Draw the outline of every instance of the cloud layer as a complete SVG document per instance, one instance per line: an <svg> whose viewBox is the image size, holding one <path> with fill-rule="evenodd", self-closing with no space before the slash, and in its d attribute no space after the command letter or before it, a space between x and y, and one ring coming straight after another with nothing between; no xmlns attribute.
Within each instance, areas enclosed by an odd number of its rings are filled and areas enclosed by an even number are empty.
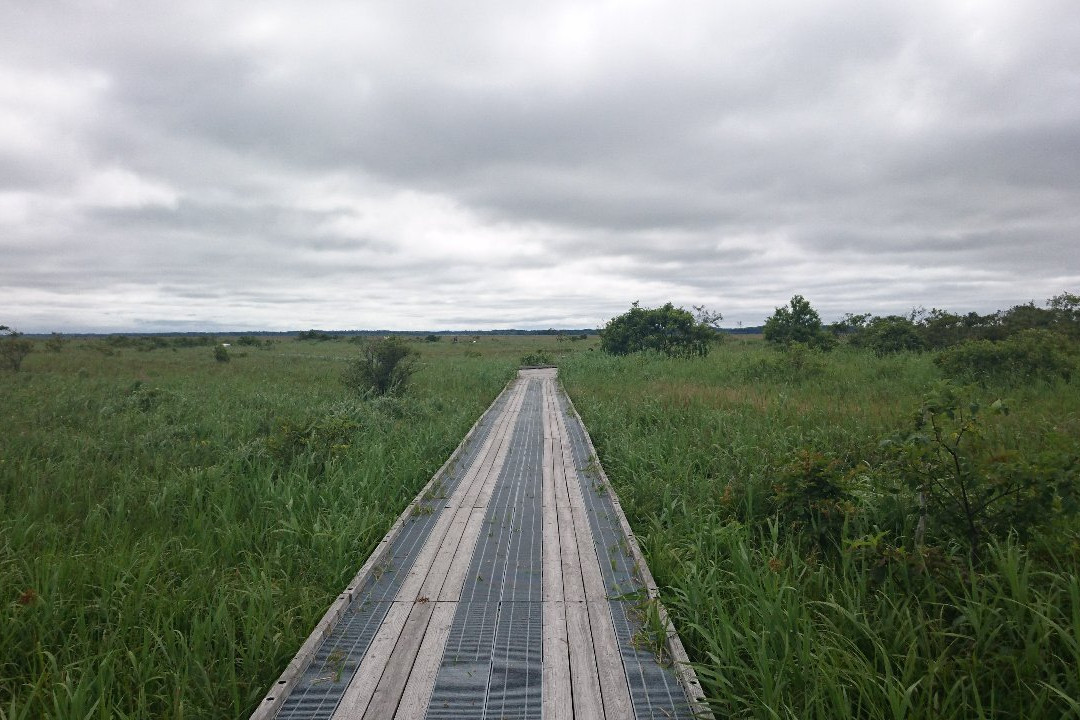
<svg viewBox="0 0 1080 720"><path fill-rule="evenodd" d="M745 3L614 1L428 3L414 2L320 3L316 10L285 2L15 2L0 33L0 322L28 331L210 329L588 327L625 310L631 301L709 305L733 323L757 324L794 293L806 295L827 318L849 312L903 312L916 305L987 311L1080 288L1080 9L1069 1L955 3L830 1Z"/></svg>

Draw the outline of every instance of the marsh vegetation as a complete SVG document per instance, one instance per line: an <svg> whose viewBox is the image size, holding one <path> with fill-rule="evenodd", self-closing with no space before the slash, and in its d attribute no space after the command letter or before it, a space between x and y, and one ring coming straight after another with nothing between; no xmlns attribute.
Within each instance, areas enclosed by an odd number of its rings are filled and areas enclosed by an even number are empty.
<svg viewBox="0 0 1080 720"><path fill-rule="evenodd" d="M415 365L406 390L383 395L349 390L341 379L362 348L341 338L231 342L229 362L216 362L206 342L67 338L55 351L29 353L19 371L0 374L0 717L245 717L346 582L527 355L554 361L591 434L718 715L755 718L1062 717L1080 713L1080 546L1075 493L1080 455L1080 397L1073 384L1075 346L1052 328L1024 328L1010 350L1001 339L972 338L967 361L931 344L880 351L842 331L828 351L803 342L767 343L759 337L730 336L704 356L674 357L653 350L617 356L601 352L595 335L569 343L550 336L481 337L467 343L407 341Z"/></svg>

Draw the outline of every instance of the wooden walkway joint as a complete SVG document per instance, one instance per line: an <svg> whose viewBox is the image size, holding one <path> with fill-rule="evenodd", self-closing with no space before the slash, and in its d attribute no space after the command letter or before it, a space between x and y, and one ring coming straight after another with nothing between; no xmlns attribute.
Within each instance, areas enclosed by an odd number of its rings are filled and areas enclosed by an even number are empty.
<svg viewBox="0 0 1080 720"><path fill-rule="evenodd" d="M555 369L522 369L397 522L324 617L251 717L341 720L471 718L622 719L711 717L678 637L657 600L656 587L579 416L557 384Z"/></svg>

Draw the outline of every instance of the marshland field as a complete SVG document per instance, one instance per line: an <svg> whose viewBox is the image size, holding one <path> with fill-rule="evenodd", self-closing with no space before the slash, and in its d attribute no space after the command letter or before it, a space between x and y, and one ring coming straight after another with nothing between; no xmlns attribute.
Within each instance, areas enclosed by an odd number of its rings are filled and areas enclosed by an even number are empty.
<svg viewBox="0 0 1080 720"><path fill-rule="evenodd" d="M674 358L656 352L616 356L601 351L597 337L481 336L410 338L417 370L404 393L373 398L348 391L341 374L362 345L340 338L84 338L37 340L18 372L0 372L0 718L241 718L247 715L395 519L446 458L527 357L556 362L565 388L585 421L718 718L1054 718L1080 715L1080 534L1073 495L1080 461L1080 395L1069 372L960 372L935 349L876 352L843 340L828 352L797 345L782 351L751 335L728 335L704 357Z"/></svg>

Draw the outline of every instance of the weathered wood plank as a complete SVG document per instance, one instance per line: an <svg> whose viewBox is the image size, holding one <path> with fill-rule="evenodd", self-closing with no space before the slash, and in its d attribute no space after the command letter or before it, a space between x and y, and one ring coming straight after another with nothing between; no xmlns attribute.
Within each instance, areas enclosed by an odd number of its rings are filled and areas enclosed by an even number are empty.
<svg viewBox="0 0 1080 720"><path fill-rule="evenodd" d="M587 606L586 602L566 602L565 606L574 714L574 718L605 718Z"/></svg>
<svg viewBox="0 0 1080 720"><path fill-rule="evenodd" d="M411 610L411 603L402 603L394 602L375 636L360 666L349 685L333 716L333 720L362 720L378 683L381 678Z"/></svg>
<svg viewBox="0 0 1080 720"><path fill-rule="evenodd" d="M394 716L415 662L434 610L435 602L418 602L413 605L397 642L363 716L365 720L385 720Z"/></svg>
<svg viewBox="0 0 1080 720"><path fill-rule="evenodd" d="M556 510L560 543L560 560L564 599L568 602L582 602L586 599L581 570L577 544L572 517L572 512L567 500L560 496L558 484L556 488L557 502Z"/></svg>
<svg viewBox="0 0 1080 720"><path fill-rule="evenodd" d="M400 589L397 598L401 600L414 600L419 597L429 572L434 565L449 531L455 521L467 522L468 512L462 517L458 510L472 506L489 476L498 474L497 463L505 459L505 450L524 399L524 393L519 386L511 397L502 419L485 446L483 454L478 456L471 469L448 500L446 510L441 514L420 551Z"/></svg>
<svg viewBox="0 0 1080 720"><path fill-rule="evenodd" d="M450 568L452 556L441 552L448 538L455 549L460 544L461 534L454 535L456 527L463 533L474 510L469 504L471 499L477 497L491 475L497 476L506 457L506 449L524 399L524 383L519 383L505 410L494 438L474 465L481 470L467 474L468 488L464 479L450 499L450 506L438 520L400 589L391 613L400 607L409 607L426 591L438 597ZM377 653L369 652L359 666L334 718L353 720L368 717L391 717L404 689L404 685L423 639L431 612L430 608L413 614L411 610L402 618L388 616L373 640L372 647L378 642ZM400 676L381 681L392 658L394 663L393 672ZM380 715L367 715L369 705L373 707ZM431 606L429 602L415 603L416 607Z"/></svg>
<svg viewBox="0 0 1080 720"><path fill-rule="evenodd" d="M551 427L553 423L550 388L552 383L545 381L542 387L542 410L544 422L544 441L542 463L542 601L563 601L564 595L562 576L562 557L558 519L554 469L553 439L551 435Z"/></svg>
<svg viewBox="0 0 1080 720"><path fill-rule="evenodd" d="M634 717L633 709L625 667L620 653L608 601L587 602L590 625L606 720L626 720Z"/></svg>
<svg viewBox="0 0 1080 720"><path fill-rule="evenodd" d="M417 658L407 682L395 715L395 720L422 720L426 713L457 607L457 602L438 602L435 606L427 631L421 644Z"/></svg>
<svg viewBox="0 0 1080 720"><path fill-rule="evenodd" d="M572 684L565 607L565 602L552 600L544 602L543 611L542 709L542 714L545 720L573 720L573 711Z"/></svg>
<svg viewBox="0 0 1080 720"><path fill-rule="evenodd" d="M472 505L476 507L486 507L489 503L503 467L511 445L510 441L520 410L520 404L514 416L515 423L510 425L507 431L507 439L500 447L492 465L481 483Z"/></svg>
<svg viewBox="0 0 1080 720"><path fill-rule="evenodd" d="M568 602L580 602L586 599L571 504L566 479L566 469L562 456L561 441L556 417L552 427L552 464L557 522L559 531L561 568L564 599Z"/></svg>
<svg viewBox="0 0 1080 720"><path fill-rule="evenodd" d="M562 557L555 486L554 458L552 382L545 380L542 386L542 412L544 439L542 462L542 595L543 600L542 683L542 715L547 720L573 720L572 684L565 607L563 600Z"/></svg>
<svg viewBox="0 0 1080 720"><path fill-rule="evenodd" d="M584 505L577 475L569 449L561 413L556 413L553 435L553 472L556 484L556 495L559 506L560 539L564 542L571 540L574 546L568 547L564 544L562 548L563 556L571 561L574 567L570 568L564 562L564 582L568 589L565 596L567 601L607 599L589 524L584 514ZM563 521L569 524L569 532L563 533ZM568 572L573 574L572 579L567 577ZM580 594L578 588L580 582Z"/></svg>
<svg viewBox="0 0 1080 720"><path fill-rule="evenodd" d="M586 514L582 487L573 458L564 414L558 411L554 430L555 440L559 450L554 461L562 464L562 475L565 480L570 503L584 592L587 603L593 646L606 718L629 718L634 715L624 666L613 624L598 556L590 525Z"/></svg>
<svg viewBox="0 0 1080 720"><path fill-rule="evenodd" d="M542 508L542 601L564 601L564 594L562 568L562 556L557 508L555 502L554 477L548 472L549 477L544 479L544 497Z"/></svg>
<svg viewBox="0 0 1080 720"><path fill-rule="evenodd" d="M460 548L463 553L471 554L469 544L465 538L466 530L473 512L474 508L463 507L456 510L454 519L443 541L420 590L418 599L433 600L439 597L453 561Z"/></svg>
<svg viewBox="0 0 1080 720"><path fill-rule="evenodd" d="M486 508L471 508L468 522L462 537L473 539L469 548L461 546L451 562L446 578L438 597L439 602L455 602L459 601L466 576L472 560L473 550L481 532L486 513Z"/></svg>

